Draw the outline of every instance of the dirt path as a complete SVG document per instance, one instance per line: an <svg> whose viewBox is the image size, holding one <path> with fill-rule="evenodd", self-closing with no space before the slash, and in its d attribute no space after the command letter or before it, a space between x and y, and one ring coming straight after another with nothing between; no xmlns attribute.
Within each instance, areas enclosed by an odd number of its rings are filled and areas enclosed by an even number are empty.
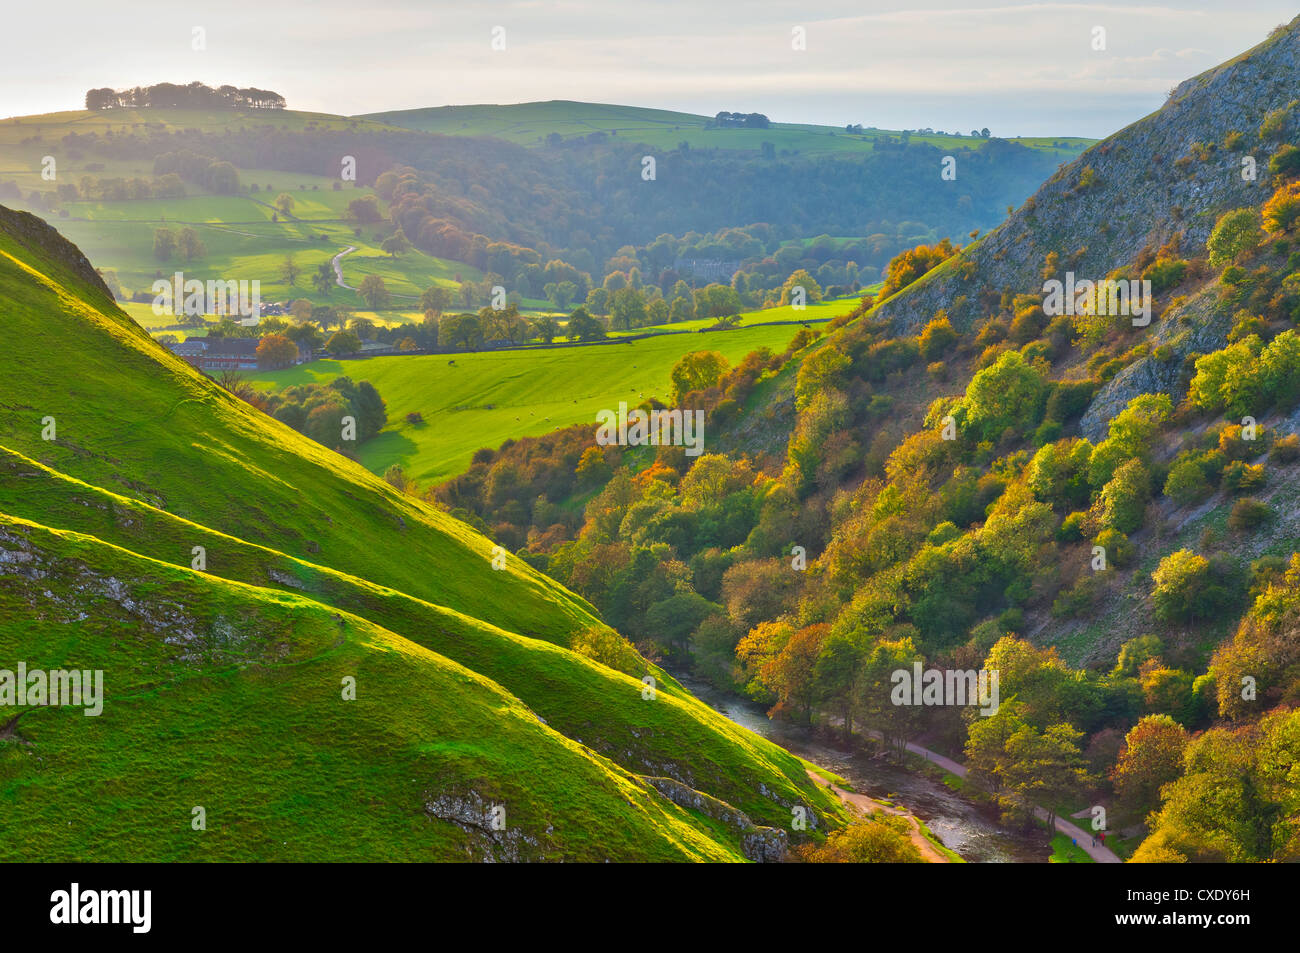
<svg viewBox="0 0 1300 953"><path fill-rule="evenodd" d="M930 863L950 863L951 859L938 850L922 833L917 819L906 812L861 794L849 791L826 780L811 770L807 770L809 777L817 784L827 783L830 788L842 801L866 815L877 813L884 813L905 818L910 828L909 835L911 840L926 861Z"/></svg>
<svg viewBox="0 0 1300 953"><path fill-rule="evenodd" d="M346 284L343 278L341 263L341 259L346 255L356 250L356 247L350 245L332 259L332 264L336 278L336 284L340 287L350 290L357 290Z"/></svg>
<svg viewBox="0 0 1300 953"><path fill-rule="evenodd" d="M1100 844L1093 846L1091 840L1093 835L1067 820L1058 816L1054 820L1056 830L1077 841L1077 845L1085 851L1096 863L1123 863L1114 852ZM962 778L966 777L968 772L965 766L953 760L909 741L906 746L907 750L923 756L926 760L936 764L948 772ZM1035 806L1034 813L1039 820L1047 821L1049 814L1044 808Z"/></svg>

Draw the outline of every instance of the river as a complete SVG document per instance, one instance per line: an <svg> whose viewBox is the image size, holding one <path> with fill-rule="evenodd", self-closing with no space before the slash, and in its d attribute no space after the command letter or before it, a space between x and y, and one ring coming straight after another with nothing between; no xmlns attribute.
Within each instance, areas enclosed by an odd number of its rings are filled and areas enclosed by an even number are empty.
<svg viewBox="0 0 1300 953"><path fill-rule="evenodd" d="M1007 829L993 817L939 782L813 736L808 730L768 718L763 707L749 700L719 690L695 678L673 674L694 695L731 720L812 763L826 767L848 780L856 791L878 798L885 798L917 817L949 848L971 863L1044 863L1051 852L1044 835Z"/></svg>

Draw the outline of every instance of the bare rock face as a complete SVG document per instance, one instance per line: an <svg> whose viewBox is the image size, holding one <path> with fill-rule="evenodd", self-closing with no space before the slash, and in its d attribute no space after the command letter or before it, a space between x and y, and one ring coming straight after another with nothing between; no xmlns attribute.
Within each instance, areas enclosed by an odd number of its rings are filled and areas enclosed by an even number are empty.
<svg viewBox="0 0 1300 953"><path fill-rule="evenodd" d="M1185 396L1190 378L1188 358L1209 353L1225 347L1232 322L1231 308L1221 304L1218 298L1219 282L1215 281L1185 303L1171 310L1153 330L1148 355L1127 366L1098 391L1080 422L1081 433L1095 444L1106 436L1109 421L1126 407L1133 398L1147 393L1167 393L1176 404Z"/></svg>
<svg viewBox="0 0 1300 953"><path fill-rule="evenodd" d="M81 251L42 219L29 213L10 209L0 204L0 232L5 232L30 249L55 259L71 270L82 280L112 300L112 295L98 273Z"/></svg>
<svg viewBox="0 0 1300 953"><path fill-rule="evenodd" d="M1158 249L1179 234L1183 250L1201 250L1219 215L1234 208L1261 204L1272 192L1267 160L1280 143L1295 140L1300 131L1300 105L1289 112L1281 137L1262 143L1257 132L1265 117L1300 97L1300 17L1248 53L1180 84L1161 109L1109 137L1058 171L1001 226L882 305L875 315L890 321L896 334L914 333L944 307L955 326L967 327L981 316L980 293L1041 293L1046 254L1057 250L1061 268L1094 281L1131 262L1145 248ZM1243 157L1254 158L1258 179L1247 182L1241 174ZM1224 141L1234 132L1242 134L1240 144L1229 150ZM1193 145L1212 147L1204 159L1193 154Z"/></svg>
<svg viewBox="0 0 1300 953"><path fill-rule="evenodd" d="M786 832L775 828L756 825L747 815L724 802L695 790L671 778L647 777L645 781L666 798L681 807L704 815L741 834L742 851L749 860L761 863L781 862L785 859L788 849L788 838Z"/></svg>

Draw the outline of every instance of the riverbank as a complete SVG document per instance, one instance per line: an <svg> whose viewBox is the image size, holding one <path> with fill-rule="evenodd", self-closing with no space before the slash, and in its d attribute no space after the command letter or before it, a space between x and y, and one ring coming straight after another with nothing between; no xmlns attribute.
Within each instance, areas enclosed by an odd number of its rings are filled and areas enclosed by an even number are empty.
<svg viewBox="0 0 1300 953"><path fill-rule="evenodd" d="M817 734L804 728L769 719L762 705L717 689L707 683L673 673L692 693L734 722L778 744L799 757L826 782L915 818L938 851L950 851L961 861L976 863L1047 863L1053 852L1045 830L1018 831L1004 826L994 810L975 803L936 778L897 765L846 744L842 738Z"/></svg>

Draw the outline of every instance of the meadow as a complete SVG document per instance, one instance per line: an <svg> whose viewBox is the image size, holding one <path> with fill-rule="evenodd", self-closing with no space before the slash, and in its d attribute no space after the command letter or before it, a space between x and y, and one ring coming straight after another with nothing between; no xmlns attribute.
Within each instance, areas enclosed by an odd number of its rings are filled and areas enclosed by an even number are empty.
<svg viewBox="0 0 1300 953"><path fill-rule="evenodd" d="M694 334L666 335L615 344L442 355L317 361L282 371L257 373L249 379L265 388L329 381L340 375L372 382L387 402L389 424L378 436L359 446L359 461L368 469L379 474L396 463L421 486L444 480L467 469L473 452L484 446L495 448L508 439L539 435L577 423L594 423L597 410L615 409L621 400L632 406L652 397L668 401L671 368L683 354L698 350L718 350L733 364L752 351L765 346L779 353L800 329L789 324ZM854 301L822 306L820 317L852 308ZM407 413L421 413L423 423L408 423Z"/></svg>

